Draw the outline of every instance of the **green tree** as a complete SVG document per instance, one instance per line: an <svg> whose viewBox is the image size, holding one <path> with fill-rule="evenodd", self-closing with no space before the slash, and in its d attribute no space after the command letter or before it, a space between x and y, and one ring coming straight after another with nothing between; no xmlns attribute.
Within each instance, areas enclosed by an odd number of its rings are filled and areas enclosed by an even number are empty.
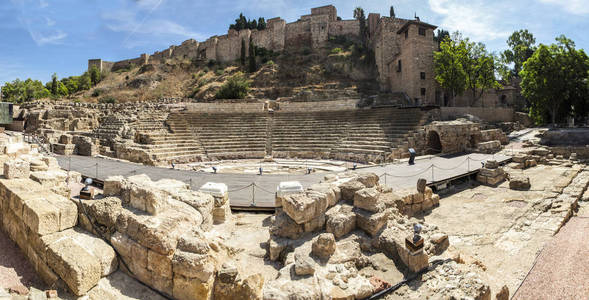
<svg viewBox="0 0 589 300"><path fill-rule="evenodd" d="M501 53L501 59L503 66L499 69L500 75L506 79L513 77L517 77L522 69L524 62L531 57L536 49L535 45L536 41L532 33L525 29L514 31L507 41L508 47L510 48ZM513 63L513 68L508 67Z"/></svg>
<svg viewBox="0 0 589 300"><path fill-rule="evenodd" d="M257 69L256 56L255 47L250 37L249 48L249 55L248 72L252 73L256 71Z"/></svg>
<svg viewBox="0 0 589 300"><path fill-rule="evenodd" d="M242 99L246 97L249 91L250 87L250 83L247 79L243 73L239 72L238 73L230 77L221 87L217 92L215 96L216 99Z"/></svg>
<svg viewBox="0 0 589 300"><path fill-rule="evenodd" d="M6 82L2 88L3 99L8 102L21 103L37 99L47 98L51 95L50 91L44 86L42 82L37 80L33 80L29 78L24 81L17 79L12 82Z"/></svg>
<svg viewBox="0 0 589 300"><path fill-rule="evenodd" d="M530 115L538 123L546 122L550 117L550 122L554 125L568 116L575 115L582 118L586 113L588 98L587 75L589 71L589 58L583 50L577 50L573 41L563 36L558 36L556 44L548 45L541 44L534 53L523 65L522 71L518 74L522 77L522 94L530 103Z"/></svg>
<svg viewBox="0 0 589 300"><path fill-rule="evenodd" d="M242 39L241 44L241 49L240 62L242 66L245 66L246 60L246 44L245 39Z"/></svg>
<svg viewBox="0 0 589 300"><path fill-rule="evenodd" d="M57 80L57 76L55 72L52 76L52 79L50 87L50 91L53 96L57 95L57 87L58 89Z"/></svg>
<svg viewBox="0 0 589 300"><path fill-rule="evenodd" d="M96 86L101 80L101 74L99 70L96 66L92 66L89 71L92 86Z"/></svg>
<svg viewBox="0 0 589 300"><path fill-rule="evenodd" d="M461 58L461 64L464 71L467 89L471 90L472 96L469 106L474 105L482 96L485 91L494 88L501 88L495 77L495 70L496 72L494 57L488 53L484 44L471 42L469 39L462 39L460 42L461 46L466 50Z"/></svg>
<svg viewBox="0 0 589 300"><path fill-rule="evenodd" d="M451 97L453 99L457 96L462 94L467 89L466 80L466 75L462 63L467 52L464 42L447 37L440 43L440 51L434 53L434 57L435 79L441 86Z"/></svg>
<svg viewBox="0 0 589 300"><path fill-rule="evenodd" d="M92 87L92 83L91 78L88 72L85 72L84 74L79 77L78 86L80 90L87 90L91 88Z"/></svg>
<svg viewBox="0 0 589 300"><path fill-rule="evenodd" d="M258 25L257 29L259 30L263 30L267 28L267 25L265 19L262 17L261 16L258 20Z"/></svg>
<svg viewBox="0 0 589 300"><path fill-rule="evenodd" d="M364 11L361 7L356 7L353 14L354 18L359 21L359 33L362 43L363 47L367 45L367 35L368 33L366 23L366 19Z"/></svg>

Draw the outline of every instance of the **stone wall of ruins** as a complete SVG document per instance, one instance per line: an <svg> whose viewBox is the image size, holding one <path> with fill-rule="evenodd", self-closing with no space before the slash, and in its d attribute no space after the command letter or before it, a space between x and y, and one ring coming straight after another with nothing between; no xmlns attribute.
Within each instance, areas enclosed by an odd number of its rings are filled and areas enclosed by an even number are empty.
<svg viewBox="0 0 589 300"><path fill-rule="evenodd" d="M501 122L514 122L514 112L513 108L489 107L440 107L441 117L442 120L451 120L468 115L466 114L472 115L484 121L492 123Z"/></svg>

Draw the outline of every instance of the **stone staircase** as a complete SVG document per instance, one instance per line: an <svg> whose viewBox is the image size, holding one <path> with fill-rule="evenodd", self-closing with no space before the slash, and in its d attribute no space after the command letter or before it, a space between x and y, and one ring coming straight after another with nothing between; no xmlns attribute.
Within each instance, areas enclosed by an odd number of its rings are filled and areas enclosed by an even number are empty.
<svg viewBox="0 0 589 300"><path fill-rule="evenodd" d="M99 139L102 146L106 146L111 147L114 141L122 137L124 126L128 123L121 118L117 116L112 115L106 117L100 122L100 126L94 130L94 135Z"/></svg>
<svg viewBox="0 0 589 300"><path fill-rule="evenodd" d="M418 108L412 109L382 108L380 109L358 110L349 112L346 116L350 121L346 129L346 135L334 150L335 158L342 160L355 160L379 162L394 151L398 149L408 150L407 137L420 128L426 122L426 116Z"/></svg>
<svg viewBox="0 0 589 300"><path fill-rule="evenodd" d="M138 146L148 152L152 159L155 161L170 163L181 163L205 160L205 152L199 140L191 130L185 119L169 115L167 120L162 119L160 120L155 119L145 120L139 120L135 126L138 134Z"/></svg>
<svg viewBox="0 0 589 300"><path fill-rule="evenodd" d="M190 130L198 138L207 157L212 160L258 158L262 158L266 155L267 139L267 125L269 117L267 113L247 113L235 114L223 113L213 114L181 112L171 114L167 122L171 128L179 128L186 125L186 130ZM180 125L180 122L185 122Z"/></svg>

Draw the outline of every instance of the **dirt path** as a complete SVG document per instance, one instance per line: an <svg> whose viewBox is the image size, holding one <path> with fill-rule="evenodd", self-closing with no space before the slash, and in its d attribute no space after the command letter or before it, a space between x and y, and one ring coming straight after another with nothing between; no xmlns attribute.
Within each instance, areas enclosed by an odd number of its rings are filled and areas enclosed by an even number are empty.
<svg viewBox="0 0 589 300"><path fill-rule="evenodd" d="M549 242L540 254L537 259L534 266L512 299L586 299L589 295L589 217L574 217L563 227L553 240Z"/></svg>
<svg viewBox="0 0 589 300"><path fill-rule="evenodd" d="M16 244L9 239L6 233L0 230L0 287L7 289L11 288L22 287L28 288L32 286L42 290L46 289L46 287L36 273L32 265L27 260Z"/></svg>

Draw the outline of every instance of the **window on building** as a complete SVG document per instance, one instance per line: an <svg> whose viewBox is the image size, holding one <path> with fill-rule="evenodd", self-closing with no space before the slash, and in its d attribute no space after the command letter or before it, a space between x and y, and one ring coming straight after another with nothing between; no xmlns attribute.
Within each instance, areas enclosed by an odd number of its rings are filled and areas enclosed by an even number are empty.
<svg viewBox="0 0 589 300"><path fill-rule="evenodd" d="M397 72L401 72L402 70L402 61L400 60L398 60Z"/></svg>
<svg viewBox="0 0 589 300"><path fill-rule="evenodd" d="M421 72L420 74L420 78L423 80L427 79L426 78L426 73L425 72Z"/></svg>
<svg viewBox="0 0 589 300"><path fill-rule="evenodd" d="M426 95L426 88L421 88L421 95L424 96Z"/></svg>
<svg viewBox="0 0 589 300"><path fill-rule="evenodd" d="M409 38L408 37L408 30L409 29L405 30L405 39Z"/></svg>
<svg viewBox="0 0 589 300"><path fill-rule="evenodd" d="M418 33L419 35L426 36L426 29L424 28L419 28Z"/></svg>

